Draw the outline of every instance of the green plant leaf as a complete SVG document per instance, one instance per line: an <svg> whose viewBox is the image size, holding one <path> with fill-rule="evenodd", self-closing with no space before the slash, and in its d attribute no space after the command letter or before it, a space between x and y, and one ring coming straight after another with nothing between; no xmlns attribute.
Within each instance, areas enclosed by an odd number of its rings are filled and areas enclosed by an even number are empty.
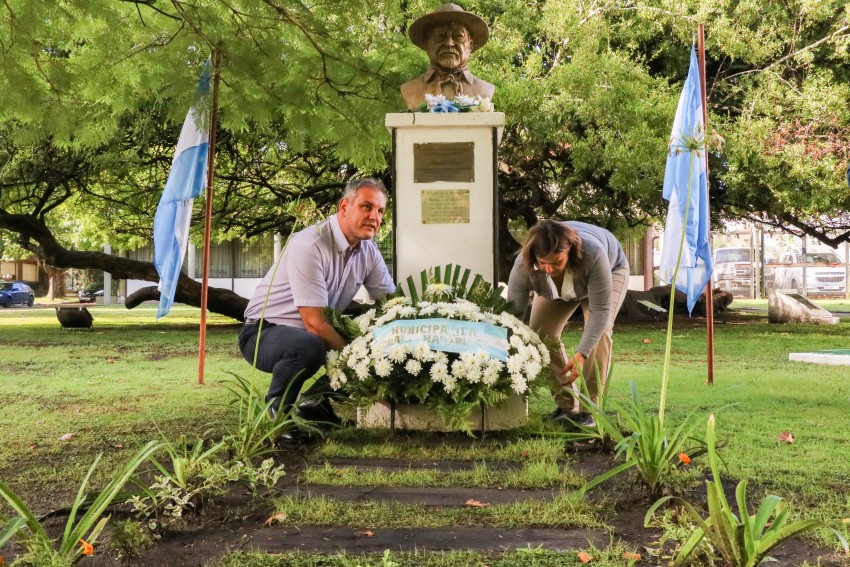
<svg viewBox="0 0 850 567"><path fill-rule="evenodd" d="M80 519L70 532L66 529L66 535L60 545L60 553L67 558L77 545L80 539L86 539L87 535L101 518L106 509L133 475L137 468L144 462L157 450L161 447L161 443L151 441L137 451L134 455L115 475L105 488L99 492L97 497L92 505ZM94 543L93 539L88 543Z"/></svg>
<svg viewBox="0 0 850 567"><path fill-rule="evenodd" d="M0 548L4 545L27 523L25 518L19 516L7 522L1 532L0 530Z"/></svg>
<svg viewBox="0 0 850 567"><path fill-rule="evenodd" d="M29 508L17 494L9 487L0 480L0 493L11 507L18 513L21 518L25 520L27 527L35 538L41 541L51 542L51 540L39 521Z"/></svg>

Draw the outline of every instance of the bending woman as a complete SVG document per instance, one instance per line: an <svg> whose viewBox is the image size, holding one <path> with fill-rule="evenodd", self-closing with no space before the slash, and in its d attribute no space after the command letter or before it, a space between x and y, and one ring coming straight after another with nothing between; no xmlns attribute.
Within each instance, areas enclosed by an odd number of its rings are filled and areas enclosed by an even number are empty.
<svg viewBox="0 0 850 567"><path fill-rule="evenodd" d="M529 326L552 345L550 386L557 408L553 416L557 420L572 419L590 425L589 418L578 418L578 404L572 392L571 384L578 378L580 367L590 396L597 404L606 384L611 361L613 322L624 300L628 285L629 267L624 251L617 240L609 231L583 222L543 220L530 229L527 240L517 257L509 278L508 297L514 304L514 312L521 316L525 314L530 294L534 292ZM560 338L565 325L580 304L584 315L584 331L575 353L568 358Z"/></svg>

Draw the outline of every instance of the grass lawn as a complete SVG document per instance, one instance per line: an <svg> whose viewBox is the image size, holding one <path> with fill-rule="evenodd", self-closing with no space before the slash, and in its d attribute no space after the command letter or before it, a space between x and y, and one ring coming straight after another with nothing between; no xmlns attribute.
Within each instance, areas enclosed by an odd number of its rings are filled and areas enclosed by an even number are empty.
<svg viewBox="0 0 850 567"><path fill-rule="evenodd" d="M234 372L265 389L269 375L253 372L236 349L237 326L231 319L209 315L205 385L198 385L198 309L176 306L164 321L155 322L155 305L144 305L128 312L123 306L91 306L94 330L60 330L53 308L0 309L0 478L24 495L49 490L63 503L72 499L89 465L101 451L105 458L92 482L97 486L137 448L150 439L202 434L209 428L220 427L227 392L222 386ZM850 437L847 433L850 402L850 366L821 366L789 362L789 352L850 347L850 318L834 326L796 325L768 325L765 314L735 311L735 307L753 304L735 301L730 312L719 315L716 322L714 386L707 385L705 321L681 319L675 322L667 419L677 420L696 410L702 424L711 412L716 414L725 472L729 479L750 478L754 497L768 490L793 502L792 514L825 519L847 538L850 519ZM617 327L611 395L625 397L629 380L636 382L646 407L658 408L666 324ZM573 487L578 483L570 473L548 468L558 455L544 455L539 470L514 473L527 475L518 483ZM339 457L358 452L388 457L404 449L381 442L359 448L348 445L344 434L325 444L324 451ZM519 445L546 428L542 417L553 408L546 392L532 397L530 425L514 439ZM509 473L470 472L467 478L484 486L510 484ZM502 459L497 449L477 448L475 454L448 453L427 458L468 458L485 461ZM398 475L390 480L398 486L440 484L439 477ZM568 349L578 341L579 331L567 328ZM312 472L318 480L339 474L319 469ZM850 304L836 300L833 311L850 311ZM793 444L778 440L784 430L793 434ZM348 482L374 483L376 479L354 480Z"/></svg>

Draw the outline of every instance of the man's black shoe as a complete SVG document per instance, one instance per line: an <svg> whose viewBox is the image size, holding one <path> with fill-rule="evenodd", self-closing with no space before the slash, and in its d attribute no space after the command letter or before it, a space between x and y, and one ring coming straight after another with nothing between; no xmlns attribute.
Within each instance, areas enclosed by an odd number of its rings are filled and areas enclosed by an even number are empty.
<svg viewBox="0 0 850 567"><path fill-rule="evenodd" d="M321 401L310 399L305 399L298 404L296 408L295 413L298 417L307 421L330 423L335 425L339 425L343 422L334 412L329 402L325 400Z"/></svg>
<svg viewBox="0 0 850 567"><path fill-rule="evenodd" d="M556 408L553 412L548 415L548 419L558 422L564 422L574 418L576 414L572 414L570 411L560 408Z"/></svg>
<svg viewBox="0 0 850 567"><path fill-rule="evenodd" d="M313 436L309 432L297 429L293 429L280 435L280 439L283 443L295 445L307 444L313 440Z"/></svg>

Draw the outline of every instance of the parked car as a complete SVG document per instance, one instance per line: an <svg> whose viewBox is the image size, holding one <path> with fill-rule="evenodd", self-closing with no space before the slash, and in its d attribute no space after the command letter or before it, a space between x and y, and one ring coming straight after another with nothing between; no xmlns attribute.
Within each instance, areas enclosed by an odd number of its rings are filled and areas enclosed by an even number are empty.
<svg viewBox="0 0 850 567"><path fill-rule="evenodd" d="M102 284L91 284L78 292L79 303L88 303L95 302L98 297L103 297L104 293L103 286Z"/></svg>
<svg viewBox="0 0 850 567"><path fill-rule="evenodd" d="M806 293L813 295L832 295L843 296L847 288L845 265L839 256L833 251L807 252L804 259L800 252L789 252L784 254L778 263L768 265L765 273L772 272L774 284L777 289L794 289L801 293L803 292L803 264L806 263Z"/></svg>
<svg viewBox="0 0 850 567"><path fill-rule="evenodd" d="M22 304L32 308L34 302L34 292L28 285L21 282L0 282L0 307L9 307L16 304Z"/></svg>
<svg viewBox="0 0 850 567"><path fill-rule="evenodd" d="M714 275L715 287L738 295L752 296L754 280L754 266L751 248L743 247L726 247L716 249L714 255Z"/></svg>

